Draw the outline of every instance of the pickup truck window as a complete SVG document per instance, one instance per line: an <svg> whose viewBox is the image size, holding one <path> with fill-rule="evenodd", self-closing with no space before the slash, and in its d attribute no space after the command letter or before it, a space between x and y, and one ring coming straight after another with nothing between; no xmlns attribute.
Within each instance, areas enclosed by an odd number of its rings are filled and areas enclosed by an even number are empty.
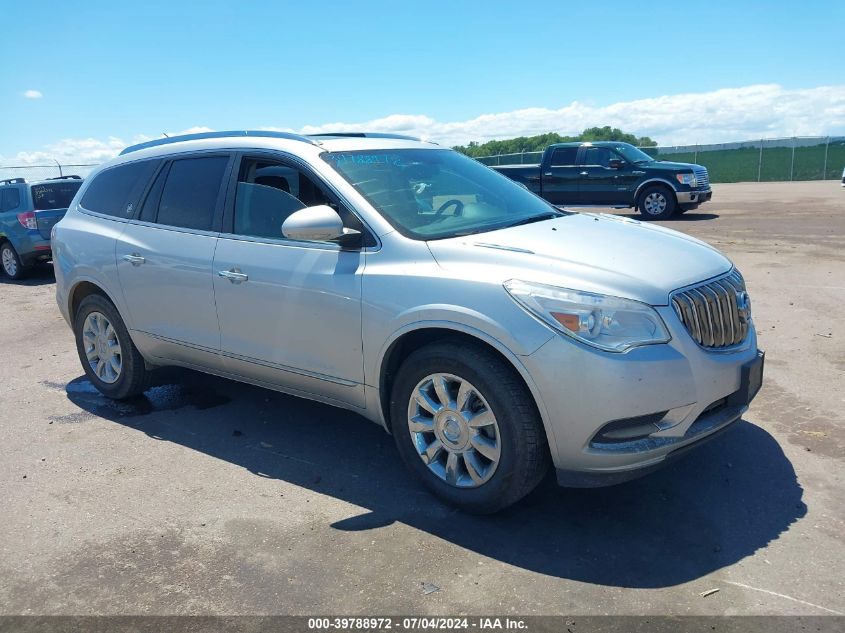
<svg viewBox="0 0 845 633"><path fill-rule="evenodd" d="M488 231L560 215L560 211L514 182L472 159L450 150L424 149L399 149L325 153L321 157L338 172L404 236L420 240L440 239Z"/></svg>
<svg viewBox="0 0 845 633"><path fill-rule="evenodd" d="M576 165L576 160L578 149L578 147L561 147L553 150L551 162L551 166L572 166Z"/></svg>
<svg viewBox="0 0 845 633"><path fill-rule="evenodd" d="M588 147L583 147L584 151L580 161L580 165L589 166L596 166L609 167L609 162L611 158L615 158L617 157L609 148L603 147Z"/></svg>
<svg viewBox="0 0 845 633"><path fill-rule="evenodd" d="M654 159L646 153L630 144L620 144L614 148L624 159L630 163L652 162Z"/></svg>

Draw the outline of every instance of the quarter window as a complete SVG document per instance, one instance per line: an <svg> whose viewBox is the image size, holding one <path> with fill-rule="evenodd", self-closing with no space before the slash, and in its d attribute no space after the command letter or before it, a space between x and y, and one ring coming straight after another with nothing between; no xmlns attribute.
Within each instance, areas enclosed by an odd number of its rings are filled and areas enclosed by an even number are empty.
<svg viewBox="0 0 845 633"><path fill-rule="evenodd" d="M80 203L82 207L88 210L107 215L120 218L132 218L135 205L155 167L157 161L148 160L130 163L111 168L97 175L86 190Z"/></svg>
<svg viewBox="0 0 845 633"><path fill-rule="evenodd" d="M224 156L196 158L175 160L171 165L162 191L156 220L160 224L191 229L211 231L222 181L229 158Z"/></svg>

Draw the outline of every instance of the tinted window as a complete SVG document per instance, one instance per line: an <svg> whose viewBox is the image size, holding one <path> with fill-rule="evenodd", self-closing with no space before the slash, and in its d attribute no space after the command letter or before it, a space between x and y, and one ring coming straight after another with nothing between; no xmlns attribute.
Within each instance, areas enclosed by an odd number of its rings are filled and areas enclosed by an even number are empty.
<svg viewBox="0 0 845 633"><path fill-rule="evenodd" d="M305 207L328 203L328 198L321 188L299 170L282 164L253 159L245 159L241 166L235 201L234 224L234 234L282 239L281 226L290 214Z"/></svg>
<svg viewBox="0 0 845 633"><path fill-rule="evenodd" d="M617 157L609 148L603 147L585 147L581 162L582 165L596 165L608 167L610 159Z"/></svg>
<svg viewBox="0 0 845 633"><path fill-rule="evenodd" d="M160 199L169 168L166 165L158 174L153 185L150 189L143 203L139 217L140 221L155 222Z"/></svg>
<svg viewBox="0 0 845 633"><path fill-rule="evenodd" d="M561 148L558 148L553 151L552 160L552 166L568 166L575 165L578 148L576 147L565 147Z"/></svg>
<svg viewBox="0 0 845 633"><path fill-rule="evenodd" d="M172 162L162 193L157 218L159 224L199 230L211 230L223 175L229 158L221 156L178 160Z"/></svg>
<svg viewBox="0 0 845 633"><path fill-rule="evenodd" d="M101 172L87 188L80 203L82 207L91 211L122 218L128 218L132 217L137 200L156 166L157 161L141 161L118 166Z"/></svg>
<svg viewBox="0 0 845 633"><path fill-rule="evenodd" d="M20 190L16 187L9 187L2 189L2 193L0 193L0 212L10 211L17 208L20 204Z"/></svg>
<svg viewBox="0 0 845 633"><path fill-rule="evenodd" d="M34 206L35 210L60 209L67 208L81 185L81 181L71 182L61 182L57 181L56 183L33 185L31 189Z"/></svg>

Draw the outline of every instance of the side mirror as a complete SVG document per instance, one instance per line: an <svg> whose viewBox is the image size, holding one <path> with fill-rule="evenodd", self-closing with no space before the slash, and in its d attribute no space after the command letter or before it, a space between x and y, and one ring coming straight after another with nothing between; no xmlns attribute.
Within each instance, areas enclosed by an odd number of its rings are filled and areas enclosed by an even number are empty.
<svg viewBox="0 0 845 633"><path fill-rule="evenodd" d="M354 229L344 228L342 220L335 209L327 205L319 205L299 210L291 214L282 224L282 235L289 239L307 241L319 241L323 242L336 241L343 246L351 245L356 239L360 241L360 232Z"/></svg>
<svg viewBox="0 0 845 633"><path fill-rule="evenodd" d="M612 169L622 169L625 164L625 161L617 158L610 158L608 166Z"/></svg>

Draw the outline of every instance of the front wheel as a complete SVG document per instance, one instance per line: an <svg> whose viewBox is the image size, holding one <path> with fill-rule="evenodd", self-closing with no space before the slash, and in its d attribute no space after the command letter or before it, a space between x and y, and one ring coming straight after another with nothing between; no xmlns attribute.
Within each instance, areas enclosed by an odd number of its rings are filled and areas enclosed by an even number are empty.
<svg viewBox="0 0 845 633"><path fill-rule="evenodd" d="M548 467L549 457L544 430L532 397L514 369L495 354L482 346L457 341L432 344L413 352L400 367L395 380L391 400L391 419L393 435L401 456L406 465L431 491L444 500L470 512L491 513L513 504L536 487Z"/></svg>
<svg viewBox="0 0 845 633"><path fill-rule="evenodd" d="M643 216L647 219L654 220L664 220L670 218L675 212L677 204L674 194L667 188L663 186L658 185L649 187L641 193L638 204L638 209Z"/></svg>
<svg viewBox="0 0 845 633"><path fill-rule="evenodd" d="M24 277L26 270L14 248L8 241L4 241L0 247L0 263L5 274L10 278L14 280L19 280Z"/></svg>
<svg viewBox="0 0 845 633"><path fill-rule="evenodd" d="M123 399L142 393L147 383L147 374L144 361L131 339L127 329L115 306L103 296L96 294L87 296L81 303L74 318L74 331L79 357L86 375L93 385L106 396L113 399Z"/></svg>

